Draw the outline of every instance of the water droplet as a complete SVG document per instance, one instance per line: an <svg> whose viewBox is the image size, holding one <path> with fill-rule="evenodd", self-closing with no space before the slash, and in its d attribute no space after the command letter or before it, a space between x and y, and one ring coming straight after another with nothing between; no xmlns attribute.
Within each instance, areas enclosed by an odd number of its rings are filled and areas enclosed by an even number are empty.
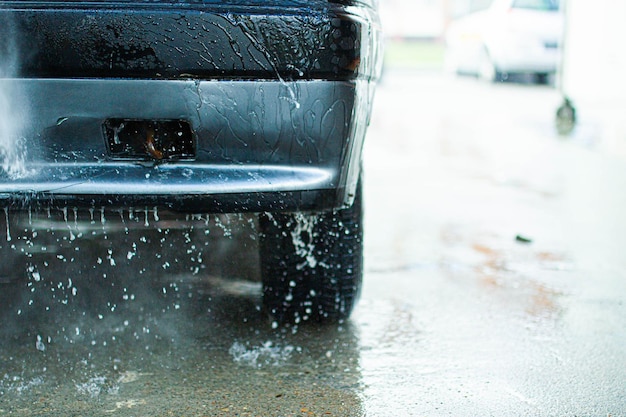
<svg viewBox="0 0 626 417"><path fill-rule="evenodd" d="M8 209L6 206L4 209L5 213L6 225L6 238L7 242L12 240L11 239L10 229L9 220L9 214Z"/></svg>
<svg viewBox="0 0 626 417"><path fill-rule="evenodd" d="M36 349L42 352L46 351L46 347L40 335L37 335L36 340Z"/></svg>

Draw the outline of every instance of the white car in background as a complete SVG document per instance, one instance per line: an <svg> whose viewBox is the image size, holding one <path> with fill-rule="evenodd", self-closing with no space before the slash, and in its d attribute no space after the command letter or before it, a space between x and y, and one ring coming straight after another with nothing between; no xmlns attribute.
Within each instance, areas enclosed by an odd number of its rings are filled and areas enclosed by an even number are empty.
<svg viewBox="0 0 626 417"><path fill-rule="evenodd" d="M562 41L564 20L559 5L559 0L494 0L492 4L486 9L468 14L451 22L446 33L446 69L459 74L473 74L491 81L499 81L506 80L510 74L533 74L537 81L544 83L548 81L550 76L556 72L560 57L560 46Z"/></svg>

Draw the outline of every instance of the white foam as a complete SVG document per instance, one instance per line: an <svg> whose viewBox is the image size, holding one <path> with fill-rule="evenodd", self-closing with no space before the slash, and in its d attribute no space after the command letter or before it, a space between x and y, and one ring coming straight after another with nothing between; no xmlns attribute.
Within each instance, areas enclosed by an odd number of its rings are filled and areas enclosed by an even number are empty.
<svg viewBox="0 0 626 417"><path fill-rule="evenodd" d="M290 359L295 348L291 345L283 346L275 346L271 341L267 341L261 345L248 348L243 344L239 342L235 342L231 347L229 351L235 362L253 367L260 368L264 366L278 366L285 363Z"/></svg>

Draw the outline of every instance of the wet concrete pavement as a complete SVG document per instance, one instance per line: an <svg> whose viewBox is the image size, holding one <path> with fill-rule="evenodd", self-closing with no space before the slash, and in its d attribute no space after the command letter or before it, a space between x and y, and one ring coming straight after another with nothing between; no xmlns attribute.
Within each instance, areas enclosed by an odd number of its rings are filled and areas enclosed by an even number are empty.
<svg viewBox="0 0 626 417"><path fill-rule="evenodd" d="M412 415L625 415L626 411L625 336L626 259L621 242L626 231L626 163L604 149L601 129L583 126L568 139L554 135L553 115L560 98L554 89L524 85L489 85L461 79L450 85L446 79L424 77L407 86L406 80L390 78L381 93L368 155L368 287L356 319L362 325L361 342L373 348L360 352L366 402L370 415L392 415L402 410ZM394 101L401 93L408 99Z"/></svg>
<svg viewBox="0 0 626 417"><path fill-rule="evenodd" d="M351 320L337 327L276 327L261 312L254 218L236 216L177 222L151 212L123 213L124 223L112 219L117 213L106 213L106 223L95 212L93 224L89 213L53 213L54 232L45 212L34 219L9 213L10 230L0 221L0 231L37 254L27 260L27 280L1 284L0 415L245 416L608 416L626 415L626 258L622 244L626 231L626 162L604 146L602 126L583 126L570 138L560 138L554 133L553 116L561 98L550 87L509 84L495 85L431 74L390 72L379 89L365 156L366 270L363 296ZM40 232L34 237L30 227L19 227L34 222Z"/></svg>

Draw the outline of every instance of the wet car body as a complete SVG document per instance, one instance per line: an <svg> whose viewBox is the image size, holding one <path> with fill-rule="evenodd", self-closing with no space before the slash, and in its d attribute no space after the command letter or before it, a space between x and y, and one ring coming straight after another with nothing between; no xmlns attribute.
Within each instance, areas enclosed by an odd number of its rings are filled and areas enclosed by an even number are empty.
<svg viewBox="0 0 626 417"><path fill-rule="evenodd" d="M349 202L357 182L361 144L370 104L370 83L376 72L376 28L369 7L345 6L325 1L189 2L13 2L0 2L0 14L10 35L3 41L15 40L15 44L3 49L17 51L16 77L2 81L28 102L24 104L28 116L21 133L26 142L25 162L36 174L0 179L0 200L23 195L48 202L101 204L160 203L188 211L197 202L197 209L212 211L249 211L336 208ZM130 121L152 123L179 121L188 127L185 136L191 143L191 154L156 157L140 149L125 156L111 151L117 131ZM147 130L148 126L136 125L134 130Z"/></svg>
<svg viewBox="0 0 626 417"><path fill-rule="evenodd" d="M300 252L314 273L336 283L329 260L319 262L298 250L298 242L283 242L289 228L298 228L294 213L328 214L313 223L325 224L310 237L334 235L347 222L340 214L350 208L354 234L355 269L347 261L338 266L352 274L347 308L336 294L327 296L339 318L347 317L358 294L361 271L360 206L359 195L361 151L371 108L374 84L380 69L378 16L372 1L281 0L175 1L58 2L0 1L1 51L5 62L0 87L16 100L11 107L20 123L0 145L0 203L8 210L53 207L121 208L156 207L191 213L240 212L266 213L262 235L275 237L261 248L269 255ZM266 273L283 277L266 285L266 292L278 293L271 312L292 306L294 273L306 284L319 279L301 275L302 265L294 259L277 258L264 268ZM303 285L296 319L311 312L310 298L319 298L323 290ZM342 245L322 240L320 256L330 251L341 258ZM275 272L284 266L291 272ZM320 316L329 316L320 306Z"/></svg>

